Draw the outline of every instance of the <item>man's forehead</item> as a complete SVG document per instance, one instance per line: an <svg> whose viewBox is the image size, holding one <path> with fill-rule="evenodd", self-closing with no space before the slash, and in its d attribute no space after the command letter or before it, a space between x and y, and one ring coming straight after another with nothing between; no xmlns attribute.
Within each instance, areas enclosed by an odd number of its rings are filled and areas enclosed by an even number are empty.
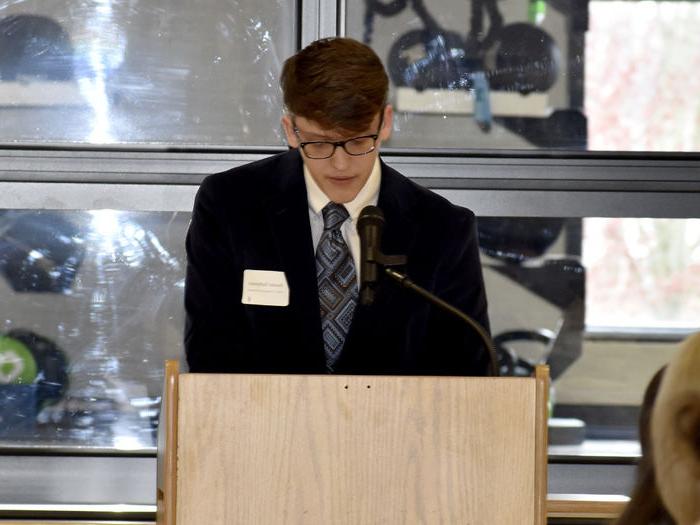
<svg viewBox="0 0 700 525"><path fill-rule="evenodd" d="M351 131L343 129L326 129L316 122L301 116L292 116L292 120L297 128L306 135L311 137L320 139L339 140L366 134L373 134L376 130L377 120L379 116L375 117L373 121L365 130L357 131Z"/></svg>

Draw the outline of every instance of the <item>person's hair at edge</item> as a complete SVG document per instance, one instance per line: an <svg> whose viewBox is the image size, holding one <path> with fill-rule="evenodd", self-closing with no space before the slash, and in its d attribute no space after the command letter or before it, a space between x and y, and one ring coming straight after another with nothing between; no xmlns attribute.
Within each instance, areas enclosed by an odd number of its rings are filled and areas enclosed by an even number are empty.
<svg viewBox="0 0 700 525"><path fill-rule="evenodd" d="M653 406L650 423L652 455L657 486L662 500L669 513L678 525L700 525L700 332L687 337L681 344L668 365L660 386L658 394Z"/></svg>
<svg viewBox="0 0 700 525"><path fill-rule="evenodd" d="M350 134L365 131L387 102L389 81L380 59L371 48L353 39L335 37L315 41L285 61L280 79L285 107L289 113L306 118L327 130L336 130Z"/></svg>
<svg viewBox="0 0 700 525"><path fill-rule="evenodd" d="M644 394L639 416L639 436L642 453L637 469L636 481L630 496L630 500L619 518L615 521L615 525L675 525L663 503L658 490L653 465L650 424L652 408L658 392L666 367L664 366L655 373L647 386Z"/></svg>

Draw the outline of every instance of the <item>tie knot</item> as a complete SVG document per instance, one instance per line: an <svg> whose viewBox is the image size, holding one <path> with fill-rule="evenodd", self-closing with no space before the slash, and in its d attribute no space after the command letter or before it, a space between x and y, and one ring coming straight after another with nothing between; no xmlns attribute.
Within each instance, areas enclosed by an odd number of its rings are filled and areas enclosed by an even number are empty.
<svg viewBox="0 0 700 525"><path fill-rule="evenodd" d="M324 225L324 230L330 230L338 228L349 216L349 214L345 207L341 204L330 202L322 210Z"/></svg>

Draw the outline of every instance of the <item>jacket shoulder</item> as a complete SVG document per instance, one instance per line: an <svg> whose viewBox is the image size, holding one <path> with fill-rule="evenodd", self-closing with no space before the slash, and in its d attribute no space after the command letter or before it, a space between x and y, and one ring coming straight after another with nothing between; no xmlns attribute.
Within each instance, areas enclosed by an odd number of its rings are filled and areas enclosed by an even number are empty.
<svg viewBox="0 0 700 525"><path fill-rule="evenodd" d="M383 174L386 179L386 191L392 193L402 206L419 220L446 225L465 222L471 224L475 219L475 215L471 209L454 204L442 196L414 182L396 170L385 164Z"/></svg>
<svg viewBox="0 0 700 525"><path fill-rule="evenodd" d="M270 190L279 179L279 174L291 170L295 163L292 152L285 152L262 159L207 176L202 182L198 194L203 195L208 195L214 198L224 197L228 199L239 197L245 200L254 199L258 195L269 194Z"/></svg>

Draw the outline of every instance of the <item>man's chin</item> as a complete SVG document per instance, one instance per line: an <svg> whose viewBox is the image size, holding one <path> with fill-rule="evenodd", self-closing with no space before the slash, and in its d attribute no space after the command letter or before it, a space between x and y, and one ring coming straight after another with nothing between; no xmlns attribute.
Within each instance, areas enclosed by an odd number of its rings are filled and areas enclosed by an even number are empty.
<svg viewBox="0 0 700 525"><path fill-rule="evenodd" d="M346 184L341 182L342 183L330 183L326 189L326 194L330 200L336 203L343 204L350 202L355 199L360 190L354 186L356 185L348 182L346 187L342 187Z"/></svg>
<svg viewBox="0 0 700 525"><path fill-rule="evenodd" d="M333 202L339 204L346 204L352 201L356 197L357 193L348 195L348 194L331 193L328 197Z"/></svg>

